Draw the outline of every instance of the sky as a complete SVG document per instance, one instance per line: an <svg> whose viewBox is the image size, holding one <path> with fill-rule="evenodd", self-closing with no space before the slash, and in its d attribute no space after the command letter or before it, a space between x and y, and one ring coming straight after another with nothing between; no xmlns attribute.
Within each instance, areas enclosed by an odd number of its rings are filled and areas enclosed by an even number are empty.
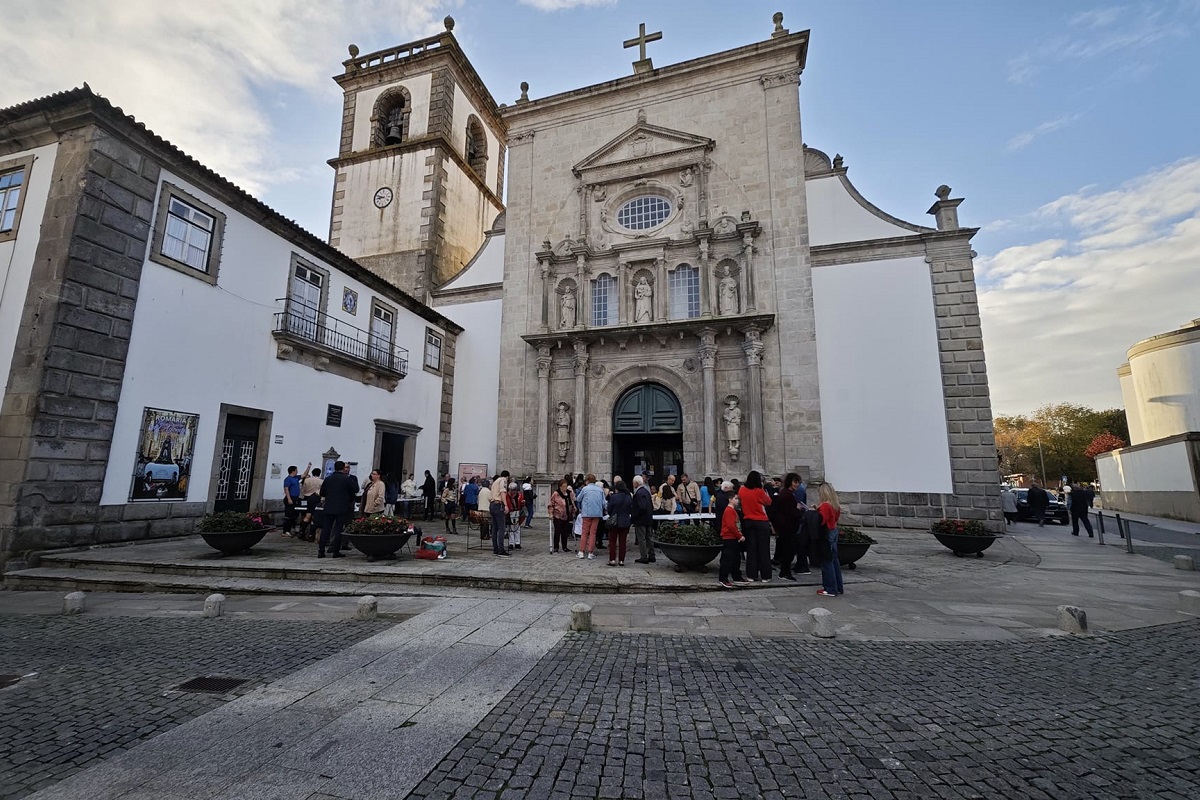
<svg viewBox="0 0 1200 800"><path fill-rule="evenodd" d="M800 89L804 141L814 147L844 156L850 179L869 200L895 216L925 225L937 185L953 186L962 224L982 229L972 240L994 413L1027 413L1046 403L1069 402L1100 408L1121 406L1116 369L1132 344L1200 316L1200 0L1105 3L1064 0L841 0L823 3L776 0L310 0L63 0L51 3L0 0L0 108L85 83L171 142L320 236L327 234L333 172L325 162L337 153L342 97L334 81L352 41L365 53L440 32L445 14L455 16L455 35L498 103L513 103L526 80L533 99L630 74L635 51L621 49L642 22L664 37L647 48L658 67L769 38L775 10L791 31L812 30L809 54Z"/></svg>

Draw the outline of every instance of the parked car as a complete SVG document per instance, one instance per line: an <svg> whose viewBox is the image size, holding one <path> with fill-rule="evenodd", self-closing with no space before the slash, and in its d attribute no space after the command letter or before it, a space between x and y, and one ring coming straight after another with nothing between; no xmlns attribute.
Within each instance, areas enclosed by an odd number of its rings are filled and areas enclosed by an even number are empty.
<svg viewBox="0 0 1200 800"><path fill-rule="evenodd" d="M1070 524L1069 513L1066 506L1052 490L1046 490L1049 498L1049 503L1044 512L1044 519L1048 521L1055 521L1063 525ZM1017 520L1022 521L1036 521L1035 515L1028 502L1028 488L1018 488L1013 490L1017 496Z"/></svg>

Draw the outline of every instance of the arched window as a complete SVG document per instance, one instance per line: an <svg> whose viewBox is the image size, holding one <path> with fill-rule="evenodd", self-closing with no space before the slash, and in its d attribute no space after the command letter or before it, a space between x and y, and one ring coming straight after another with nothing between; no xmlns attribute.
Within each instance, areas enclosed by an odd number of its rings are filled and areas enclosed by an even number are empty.
<svg viewBox="0 0 1200 800"><path fill-rule="evenodd" d="M466 132L466 142L465 153L467 162L470 167L480 178L484 177L487 159L487 142L483 126L475 116L471 115L468 120Z"/></svg>
<svg viewBox="0 0 1200 800"><path fill-rule="evenodd" d="M700 313L700 277L698 269L686 264L682 264L669 274L669 307L671 319L686 319L698 317Z"/></svg>
<svg viewBox="0 0 1200 800"><path fill-rule="evenodd" d="M399 144L408 139L410 134L411 99L408 91L401 85L385 91L376 101L373 117L372 147L381 147Z"/></svg>
<svg viewBox="0 0 1200 800"><path fill-rule="evenodd" d="M617 324L619 307L616 291L616 280L611 276L603 273L592 282L591 313L591 327L603 327Z"/></svg>

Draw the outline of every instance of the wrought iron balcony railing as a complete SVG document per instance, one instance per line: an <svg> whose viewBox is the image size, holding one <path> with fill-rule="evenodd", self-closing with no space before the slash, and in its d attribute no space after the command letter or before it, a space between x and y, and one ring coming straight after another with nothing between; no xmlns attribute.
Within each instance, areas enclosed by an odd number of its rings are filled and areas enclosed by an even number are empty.
<svg viewBox="0 0 1200 800"><path fill-rule="evenodd" d="M404 377L408 373L409 353L407 349L397 346L393 342L320 313L311 307L289 303L285 310L274 314L274 332L277 338L285 338L301 346L308 344L338 353L366 366L390 371Z"/></svg>

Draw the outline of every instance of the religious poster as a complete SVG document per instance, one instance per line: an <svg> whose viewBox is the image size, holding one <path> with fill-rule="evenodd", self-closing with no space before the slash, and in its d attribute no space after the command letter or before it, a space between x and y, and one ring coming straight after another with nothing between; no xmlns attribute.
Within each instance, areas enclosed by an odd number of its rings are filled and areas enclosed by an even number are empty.
<svg viewBox="0 0 1200 800"><path fill-rule="evenodd" d="M488 477L487 464L473 464L460 462L458 466L458 485L461 486L466 483L473 477L477 478L481 481Z"/></svg>
<svg viewBox="0 0 1200 800"><path fill-rule="evenodd" d="M146 407L144 412L129 501L185 501L187 496L199 417L195 414L157 409Z"/></svg>

